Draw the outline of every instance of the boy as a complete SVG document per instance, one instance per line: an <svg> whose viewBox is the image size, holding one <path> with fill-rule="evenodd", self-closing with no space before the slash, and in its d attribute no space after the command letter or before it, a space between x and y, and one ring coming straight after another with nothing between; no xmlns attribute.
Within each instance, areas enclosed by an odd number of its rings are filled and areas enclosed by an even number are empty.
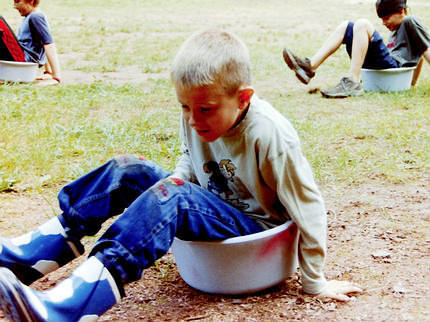
<svg viewBox="0 0 430 322"><path fill-rule="evenodd" d="M182 46L173 63L171 75L182 110L181 133L183 152L174 171L171 175L150 161L130 156L120 156L63 188L58 197L63 213L27 236L15 239L3 239L0 263L0 298L6 313L13 320L74 320L99 316L115 304L124 293L124 284L140 279L143 271L169 250L175 236L187 240L215 240L255 233L280 224L292 218L300 229L299 256L304 291L344 301L349 299L346 294L361 290L348 282L326 281L322 272L326 250L326 211L308 163L302 155L297 134L288 121L270 105L256 96L251 86L251 71L248 51L244 44L229 32L208 30L193 35ZM82 236L95 234L105 220L124 211L122 215L110 226L91 251L89 259L74 271L70 277L49 291L38 292L20 283L14 273L27 284L69 261L84 251L79 241ZM209 164L212 170L215 163L219 165L228 163L235 167L234 174L230 173L227 183L218 184L213 171L207 171Z"/></svg>
<svg viewBox="0 0 430 322"><path fill-rule="evenodd" d="M289 68L293 70L300 81L306 85L314 77L316 69L332 54L339 48L341 44L346 44L347 51L351 59L350 68L348 74L342 78L339 84L332 88L321 90L323 96L329 98L342 98L363 94L363 88L360 82L360 74L361 68L378 69L405 67L418 65L414 72L412 86L416 84L422 65L422 56L430 63L430 35L425 27L416 16L407 16L406 0L376 0L376 10L383 23L391 32L388 44L385 45L380 35L367 19L359 19L354 23L346 21L340 24L323 45L311 59L307 58L302 59L294 55L289 49L285 48L283 52L283 57Z"/></svg>
<svg viewBox="0 0 430 322"><path fill-rule="evenodd" d="M13 34L6 22L2 18L2 23L0 29L7 29L2 31L0 39L0 60L33 62L37 63L41 66L45 65L46 70L45 74L50 74L52 79L59 83L61 80L61 72L57 52L46 16L42 13L38 7L40 0L14 0L14 6L24 18L19 28L17 38L18 44L13 36L6 37Z"/></svg>

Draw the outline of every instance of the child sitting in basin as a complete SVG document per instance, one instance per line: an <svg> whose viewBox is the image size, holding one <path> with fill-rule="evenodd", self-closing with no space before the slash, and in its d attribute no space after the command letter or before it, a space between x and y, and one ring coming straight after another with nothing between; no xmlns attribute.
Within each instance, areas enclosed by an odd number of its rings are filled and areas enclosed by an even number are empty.
<svg viewBox="0 0 430 322"><path fill-rule="evenodd" d="M59 83L61 80L61 73L59 61L55 45L46 16L39 8L39 0L14 0L14 6L24 18L19 28L17 35L17 43L12 31L7 24L5 20L1 17L0 26L0 60L28 62L36 63L40 66L45 66L46 71L46 75L50 75L52 79Z"/></svg>
<svg viewBox="0 0 430 322"><path fill-rule="evenodd" d="M207 30L193 35L182 46L173 63L171 75L182 112L180 128L183 152L174 171L170 174L151 161L129 155L116 157L97 169L64 187L59 194L60 207L63 212L29 234L13 239L1 239L0 272L0 299L7 315L13 320L75 321L98 317L124 296L124 285L141 278L143 271L169 250L175 237L185 240L217 240L260 232L293 219L301 234L297 253L287 255L299 257L304 292L347 302L349 293L360 292L359 288L348 282L326 280L324 274L327 227L325 206L309 165L302 153L298 136L290 122L267 102L259 98L252 87L250 58L246 46L233 34L218 30ZM23 284L28 284L84 253L80 239L86 235L95 235L105 220L122 213L120 217L113 223L96 243L87 260L74 271L71 276L48 291L39 292Z"/></svg>
<svg viewBox="0 0 430 322"><path fill-rule="evenodd" d="M341 78L340 82L335 87L321 90L323 96L329 98L342 98L363 94L363 89L360 79L361 68L376 69L383 69L414 66L418 65L414 72L411 85L415 85L422 67L422 56L430 64L430 35L426 28L417 17L407 15L406 0L376 0L376 7L377 15L391 32L387 45L385 45L380 35L368 19L360 19L355 22L345 21L338 26L312 58L300 58L293 54L291 50L286 47L283 51L283 57L289 68L293 70L300 81L307 85L315 75L316 69L343 44L347 45L346 49L351 59L349 71L347 75Z"/></svg>

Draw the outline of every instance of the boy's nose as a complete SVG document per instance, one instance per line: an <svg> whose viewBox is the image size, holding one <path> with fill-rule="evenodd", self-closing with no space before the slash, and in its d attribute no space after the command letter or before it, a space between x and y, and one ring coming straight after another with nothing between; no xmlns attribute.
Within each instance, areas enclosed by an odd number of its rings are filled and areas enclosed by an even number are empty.
<svg viewBox="0 0 430 322"><path fill-rule="evenodd" d="M188 124L192 127L196 125L197 124L198 124L200 117L197 112L192 113L194 112L190 113L188 120Z"/></svg>
<svg viewBox="0 0 430 322"><path fill-rule="evenodd" d="M195 124L195 120L193 115L192 114L191 112L186 119L187 122L189 126L193 127Z"/></svg>

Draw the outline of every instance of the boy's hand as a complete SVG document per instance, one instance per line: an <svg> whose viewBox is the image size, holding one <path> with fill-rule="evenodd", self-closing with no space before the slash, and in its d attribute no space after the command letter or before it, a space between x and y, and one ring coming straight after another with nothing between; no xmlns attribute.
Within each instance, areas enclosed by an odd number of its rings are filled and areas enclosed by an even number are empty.
<svg viewBox="0 0 430 322"><path fill-rule="evenodd" d="M342 281L332 280L328 281L326 287L316 296L323 297L332 299L345 302L350 300L348 294L353 293L361 293L362 289L355 285L346 281Z"/></svg>

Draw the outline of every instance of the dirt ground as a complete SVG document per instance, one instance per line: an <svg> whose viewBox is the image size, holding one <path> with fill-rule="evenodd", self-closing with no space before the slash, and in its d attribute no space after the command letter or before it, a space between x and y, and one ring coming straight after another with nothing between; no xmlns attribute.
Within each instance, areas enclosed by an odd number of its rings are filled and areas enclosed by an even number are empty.
<svg viewBox="0 0 430 322"><path fill-rule="evenodd" d="M98 81L106 82L121 85L126 83L131 84L140 84L144 83L149 79L168 78L168 74L158 73L154 74L148 73L142 73L137 66L128 66L117 72L85 72L77 70L66 70L62 71L62 84L66 85L81 84L89 84ZM36 81L35 80L36 85L41 86L55 85L59 84L48 76L39 75Z"/></svg>
<svg viewBox="0 0 430 322"><path fill-rule="evenodd" d="M283 320L336 321L430 321L430 197L430 173L426 173L419 181L412 184L380 185L370 179L368 184L355 187L321 187L326 200L328 212L328 257L326 265L326 278L348 280L361 286L365 290L362 294L354 296L349 303L326 301L303 294L300 290L300 276L299 272L280 285L262 293L243 296L225 296L205 294L191 288L182 280L176 268L173 254L168 254L159 261L159 265L146 270L142 280L128 285L126 289L127 297L101 317L100 321L275 321ZM0 193L0 235L17 235L27 227L33 227L42 222L56 209L55 202L56 189L52 188L47 195L32 193ZM65 277L83 260L84 256L33 284L36 289L47 289ZM96 238L87 238L84 242L88 251Z"/></svg>

